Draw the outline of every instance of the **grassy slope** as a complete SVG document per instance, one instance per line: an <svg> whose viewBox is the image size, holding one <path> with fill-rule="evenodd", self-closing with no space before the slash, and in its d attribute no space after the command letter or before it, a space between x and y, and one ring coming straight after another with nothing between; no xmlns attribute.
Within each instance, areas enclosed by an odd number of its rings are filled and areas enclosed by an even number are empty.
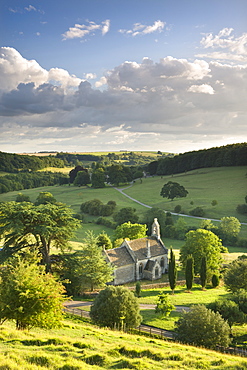
<svg viewBox="0 0 247 370"><path fill-rule="evenodd" d="M53 370L59 370L114 369L128 368L144 370L163 369L203 369L220 370L243 369L247 368L247 359L218 353L213 351L177 344L155 338L126 334L99 328L83 323L78 320L74 321L65 320L63 328L50 331L39 329L34 329L29 332L17 332L11 324L5 324L0 327L0 370L16 370L25 369L40 370L46 368Z"/></svg>

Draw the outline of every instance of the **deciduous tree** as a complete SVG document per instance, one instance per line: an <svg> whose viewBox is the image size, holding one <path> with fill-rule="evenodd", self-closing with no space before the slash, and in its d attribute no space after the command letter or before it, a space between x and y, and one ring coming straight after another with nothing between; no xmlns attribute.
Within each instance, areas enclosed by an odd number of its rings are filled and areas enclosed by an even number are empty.
<svg viewBox="0 0 247 370"><path fill-rule="evenodd" d="M161 190L160 194L161 196L172 200L175 198L182 197L186 197L188 193L188 192L183 186L176 182L169 181L168 183L164 184L164 185Z"/></svg>
<svg viewBox="0 0 247 370"><path fill-rule="evenodd" d="M237 292L238 290L243 289L247 291L247 258L237 258L239 259L233 261L228 267L225 272L223 277L225 285L229 290L233 292Z"/></svg>
<svg viewBox="0 0 247 370"><path fill-rule="evenodd" d="M15 320L17 329L27 329L33 327L53 328L60 325L63 317L63 308L62 303L65 301L64 288L51 274L46 274L43 266L38 265L36 261L31 263L29 259L21 260L19 257L9 261L7 265L3 266L0 270L0 321L11 320Z"/></svg>
<svg viewBox="0 0 247 370"><path fill-rule="evenodd" d="M161 292L158 296L158 301L155 310L155 312L160 314L163 317L168 317L170 314L175 308L175 307L170 301L169 295L163 292Z"/></svg>
<svg viewBox="0 0 247 370"><path fill-rule="evenodd" d="M185 244L181 247L180 252L180 259L185 267L187 255L192 255L194 259L195 274L197 274L200 272L201 262L202 257L206 255L207 261L208 270L210 273L217 272L219 268L222 261L221 252L222 245L220 239L212 232L204 229L190 230L186 235L186 239Z"/></svg>
<svg viewBox="0 0 247 370"><path fill-rule="evenodd" d="M114 328L115 326L120 328L124 325L129 328L133 327L137 327L140 323L142 318L139 311L139 303L137 297L135 297L133 292L126 288L121 286L113 287L115 286L110 286L105 289L101 291L94 301L91 307L90 314L91 319L92 318L93 322L100 326Z"/></svg>
<svg viewBox="0 0 247 370"><path fill-rule="evenodd" d="M116 240L117 239L123 239L127 238L130 240L132 240L146 237L147 227L145 224L141 224L135 223L134 224L130 222L126 222L116 227L114 235Z"/></svg>
<svg viewBox="0 0 247 370"><path fill-rule="evenodd" d="M49 271L51 263L50 258L50 251L52 246L61 250L66 250L69 246L68 242L73 235L75 230L80 226L80 222L73 217L72 210L62 203L56 204L47 203L36 206L34 204L25 202L20 203L12 202L0 203L0 235L4 246L0 253L0 260L2 261L19 251L26 248L38 248L42 255L42 263L46 265L46 270Z"/></svg>

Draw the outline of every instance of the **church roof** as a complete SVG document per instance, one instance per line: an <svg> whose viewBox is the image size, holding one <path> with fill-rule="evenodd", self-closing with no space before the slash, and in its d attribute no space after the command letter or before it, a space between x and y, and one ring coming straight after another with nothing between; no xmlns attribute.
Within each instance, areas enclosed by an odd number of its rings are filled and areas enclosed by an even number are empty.
<svg viewBox="0 0 247 370"><path fill-rule="evenodd" d="M117 248L108 250L105 251L107 255L110 262L111 263L115 265L113 266L119 267L132 264L134 263L133 259L128 251L126 246L122 246Z"/></svg>
<svg viewBox="0 0 247 370"><path fill-rule="evenodd" d="M142 260L147 258L147 241L149 242L150 248L150 258L165 254L167 250L163 245L161 241L160 241L155 237L144 237L146 238L142 238L128 241L127 242L130 247L134 252L135 255L138 260Z"/></svg>
<svg viewBox="0 0 247 370"><path fill-rule="evenodd" d="M150 260L148 260L146 266L145 265L145 270L148 271L152 272L153 269L156 263L156 261Z"/></svg>

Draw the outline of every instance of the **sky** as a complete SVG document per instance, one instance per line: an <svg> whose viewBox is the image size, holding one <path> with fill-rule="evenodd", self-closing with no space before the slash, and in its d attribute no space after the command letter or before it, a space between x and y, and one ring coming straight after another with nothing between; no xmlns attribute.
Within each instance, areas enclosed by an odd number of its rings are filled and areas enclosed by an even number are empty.
<svg viewBox="0 0 247 370"><path fill-rule="evenodd" d="M180 153L247 141L247 0L72 0L68 1L48 0L1 0L0 5L0 152L27 153L46 151L81 152L136 150Z"/></svg>

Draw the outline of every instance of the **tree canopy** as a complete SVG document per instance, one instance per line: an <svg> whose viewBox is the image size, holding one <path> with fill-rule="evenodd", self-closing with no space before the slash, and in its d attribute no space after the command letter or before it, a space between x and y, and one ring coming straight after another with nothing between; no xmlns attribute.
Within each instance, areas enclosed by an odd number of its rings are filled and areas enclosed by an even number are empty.
<svg viewBox="0 0 247 370"><path fill-rule="evenodd" d="M173 200L174 198L185 197L187 196L188 192L183 186L176 182L169 181L168 183L164 184L164 185L161 190L160 195L163 197Z"/></svg>
<svg viewBox="0 0 247 370"><path fill-rule="evenodd" d="M130 240L132 240L146 237L147 227L145 224L141 224L128 222L126 222L116 227L115 234L114 233L115 239L123 239L127 238Z"/></svg>
<svg viewBox="0 0 247 370"><path fill-rule="evenodd" d="M220 239L212 232L204 229L190 230L186 235L186 239L185 244L181 247L180 252L180 259L184 266L185 267L187 255L192 255L194 259L194 268L196 274L200 272L201 262L202 257L206 256L207 260L207 265L208 271L212 272L216 272L219 268L222 261L221 251L222 245Z"/></svg>
<svg viewBox="0 0 247 370"><path fill-rule="evenodd" d="M119 225L123 224L124 223L129 222L133 223L133 224L138 222L139 218L137 214L136 213L136 209L131 207L123 207L125 208L121 208L118 212L113 215L114 221Z"/></svg>
<svg viewBox="0 0 247 370"><path fill-rule="evenodd" d="M63 251L68 248L68 242L80 224L73 216L72 210L62 203L56 204L47 203L36 206L32 203L24 202L19 203L15 202L5 202L0 205L0 235L4 246L0 253L0 260L2 261L24 248L38 248L42 256L42 263L46 265L47 272L50 270L50 253L51 245Z"/></svg>
<svg viewBox="0 0 247 370"><path fill-rule="evenodd" d="M91 319L92 318L93 322L100 326L114 328L114 326L121 328L124 325L129 328L136 327L140 324L142 318L139 311L139 305L138 298L134 296L134 293L127 288L120 286L110 286L105 289L101 291L94 301L91 307L90 314Z"/></svg>
<svg viewBox="0 0 247 370"><path fill-rule="evenodd" d="M176 322L176 329L175 327L176 338L185 343L198 345L203 346L209 348L216 348L216 346L220 346L227 347L230 342L230 328L228 324L221 316L218 312L214 312L208 309L203 305L197 305L191 307L190 311L184 313L182 317Z"/></svg>
<svg viewBox="0 0 247 370"><path fill-rule="evenodd" d="M51 274L46 274L43 266L38 265L37 260L31 262L29 258L21 259L20 257L11 259L8 263L0 269L0 322L7 320L15 320L17 329L27 329L31 327L36 327L53 328L61 325L61 321L63 317L63 307L62 303L65 301L64 288L61 283L57 282Z"/></svg>
<svg viewBox="0 0 247 370"><path fill-rule="evenodd" d="M239 259L233 261L227 268L225 272L223 277L225 285L229 290L233 292L237 292L238 290L243 289L247 291L247 258L237 258Z"/></svg>

